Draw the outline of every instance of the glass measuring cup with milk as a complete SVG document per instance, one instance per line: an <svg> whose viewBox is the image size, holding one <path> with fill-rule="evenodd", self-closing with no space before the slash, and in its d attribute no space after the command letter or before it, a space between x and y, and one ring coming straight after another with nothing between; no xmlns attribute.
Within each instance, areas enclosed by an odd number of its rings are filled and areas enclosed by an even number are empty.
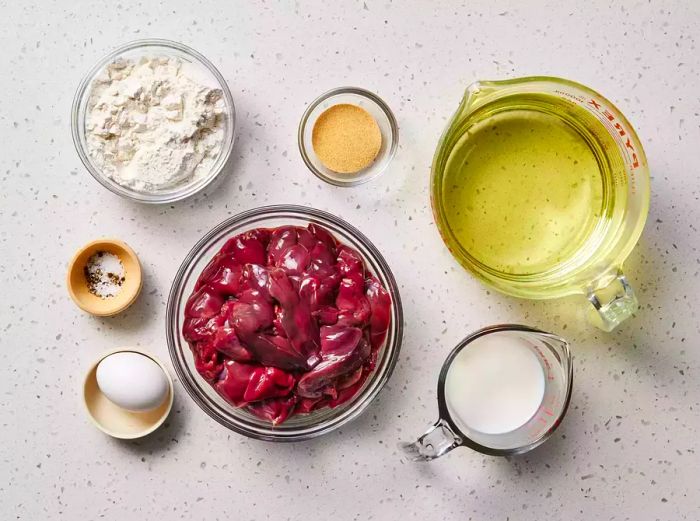
<svg viewBox="0 0 700 521"><path fill-rule="evenodd" d="M569 345L565 340L555 335L522 325L499 325L485 328L465 338L450 354L443 365L438 382L438 398L439 418L424 435L414 442L401 444L402 449L412 460L425 461L434 459L459 446L466 446L483 453L494 455L509 455L522 453L532 449L544 442L558 426L567 409L571 395L573 370Z"/></svg>

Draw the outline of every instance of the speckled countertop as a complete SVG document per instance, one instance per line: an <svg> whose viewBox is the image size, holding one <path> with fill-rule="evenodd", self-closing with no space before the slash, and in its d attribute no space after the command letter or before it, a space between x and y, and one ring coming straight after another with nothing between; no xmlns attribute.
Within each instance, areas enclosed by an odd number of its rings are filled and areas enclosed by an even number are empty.
<svg viewBox="0 0 700 521"><path fill-rule="evenodd" d="M2 519L185 519L189 520L376 519L540 520L545 519L700 520L699 204L698 150L700 146L700 3L690 2L515 2L416 3L375 1L298 3L121 2L0 2L0 183L0 511ZM199 410L176 382L175 407L166 426L145 440L119 443L91 426L78 399L84 370L103 351L121 345L138 345L169 361L164 335L164 311L169 286L181 259L201 235L221 220L242 210L269 203L299 203L333 211L363 230L382 249L400 284L406 315L405 344L394 375L373 406L357 421L317 441L283 445L252 441L227 431ZM535 74L559 75L590 85L614 101L633 122L645 145L652 173L652 206L646 230L625 267L643 305L640 313L610 335L585 324L575 302L525 302L502 296L482 286L452 260L435 230L428 199L429 164L439 135L469 82ZM240 116L233 170L215 190L172 206L152 207L129 203L104 190L86 173L71 143L69 117L73 93L83 73L113 47L131 39L158 36L188 43L213 61L229 82ZM562 334L572 342L575 355L575 389L569 414L554 439L524 457L497 460L462 448L429 465L409 463L397 451L396 442L417 436L436 417L435 380L444 356L467 332L497 322L522 322ZM340 189L324 184L307 171L297 152L296 127L306 104L322 91L346 83L373 89L393 107L401 128L400 149L387 174L360 188ZM112 319L94 319L80 312L69 299L63 282L66 264L77 246L101 235L121 237L138 251L146 272L143 296L127 313Z"/></svg>

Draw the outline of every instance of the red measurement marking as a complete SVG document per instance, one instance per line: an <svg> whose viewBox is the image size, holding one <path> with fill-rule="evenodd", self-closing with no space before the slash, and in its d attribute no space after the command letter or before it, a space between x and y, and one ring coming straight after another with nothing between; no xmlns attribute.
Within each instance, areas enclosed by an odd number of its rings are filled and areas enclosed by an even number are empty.
<svg viewBox="0 0 700 521"><path fill-rule="evenodd" d="M547 424L546 418L545 420L543 417L539 417L538 420L544 424Z"/></svg>
<svg viewBox="0 0 700 521"><path fill-rule="evenodd" d="M610 132L617 132L622 137L627 136L627 133L621 124L615 121L615 115L606 108L602 108L602 104L593 99L589 99L588 104L592 106L598 111L602 113L609 122L601 121ZM625 147L631 151L631 169L635 169L640 166L640 162L630 138L628 137L625 143L624 142ZM615 122L614 125L609 124ZM614 130L610 127L614 126Z"/></svg>
<svg viewBox="0 0 700 521"><path fill-rule="evenodd" d="M544 411L547 415L552 416L555 414L550 410L548 409L544 409Z"/></svg>

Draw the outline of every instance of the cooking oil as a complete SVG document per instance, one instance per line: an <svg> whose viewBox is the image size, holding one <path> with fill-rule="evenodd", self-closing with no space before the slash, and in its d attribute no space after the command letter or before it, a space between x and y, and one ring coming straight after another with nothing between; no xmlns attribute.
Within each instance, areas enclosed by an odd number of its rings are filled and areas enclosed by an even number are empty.
<svg viewBox="0 0 700 521"><path fill-rule="evenodd" d="M575 113L577 107L547 96L519 98L513 95L501 106L482 111L461 127L463 133L455 142L445 164L441 193L444 218L454 240L473 259L487 268L507 275L524 276L543 273L569 263L585 250L594 250L599 244L598 236L610 217L606 209L613 204L605 182L614 182L614 168L605 158L606 134L575 123L592 119L589 112Z"/></svg>

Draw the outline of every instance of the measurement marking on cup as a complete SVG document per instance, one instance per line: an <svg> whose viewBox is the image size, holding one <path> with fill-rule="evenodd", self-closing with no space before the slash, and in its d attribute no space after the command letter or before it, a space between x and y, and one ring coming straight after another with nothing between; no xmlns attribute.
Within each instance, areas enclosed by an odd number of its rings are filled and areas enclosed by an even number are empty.
<svg viewBox="0 0 700 521"><path fill-rule="evenodd" d="M547 380L554 380L553 371L548 359L540 349L537 345L532 344L531 346L536 352L538 356L543 363L546 369L546 376Z"/></svg>

